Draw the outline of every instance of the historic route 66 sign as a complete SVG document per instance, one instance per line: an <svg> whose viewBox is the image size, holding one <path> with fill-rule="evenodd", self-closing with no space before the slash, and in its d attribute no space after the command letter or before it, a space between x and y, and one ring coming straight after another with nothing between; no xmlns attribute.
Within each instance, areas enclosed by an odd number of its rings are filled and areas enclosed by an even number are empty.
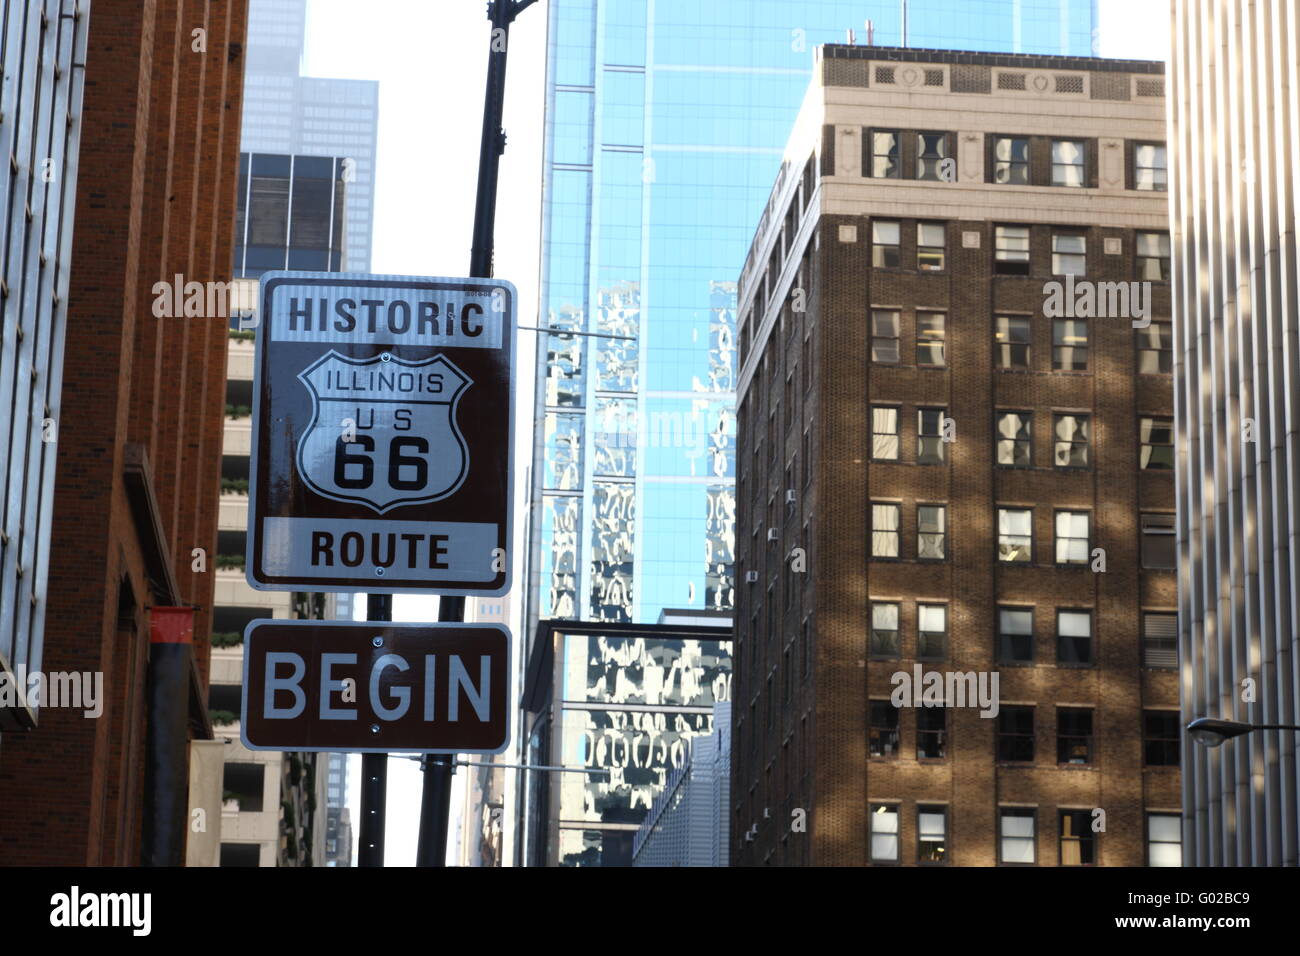
<svg viewBox="0 0 1300 956"><path fill-rule="evenodd" d="M336 500L363 502L381 514L398 505L439 500L459 490L468 472L468 452L454 413L462 393L473 382L442 354L418 363L405 362L386 352L361 362L332 351L297 377L312 391L315 416L298 445L297 468L303 479L317 493Z"/></svg>
<svg viewBox="0 0 1300 956"><path fill-rule="evenodd" d="M262 276L257 334L246 575L254 588L501 595L509 589L513 429L514 288L509 283L486 279L422 278L328 273L276 272Z"/></svg>

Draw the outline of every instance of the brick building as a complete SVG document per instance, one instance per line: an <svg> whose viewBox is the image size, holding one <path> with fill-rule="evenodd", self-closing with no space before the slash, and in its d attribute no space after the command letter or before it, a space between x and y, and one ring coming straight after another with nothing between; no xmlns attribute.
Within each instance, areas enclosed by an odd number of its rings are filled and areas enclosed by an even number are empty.
<svg viewBox="0 0 1300 956"><path fill-rule="evenodd" d="M225 308L204 306L202 315L157 316L155 283L229 281L234 217L246 0L80 0L44 0L46 18L56 25L89 16L84 65L84 101L78 106L82 148L68 174L77 173L61 395L51 396L51 415L58 423L53 513L42 647L46 672L103 672L103 715L89 720L77 709L42 707L35 729L5 734L0 744L0 864L128 865L142 862L142 845L155 847L151 862L178 862L175 843L186 834L185 768L172 759L148 770L145 753L166 709L178 713L188 737L211 737L206 690L221 448L227 321ZM151 665L164 656L150 637L158 607L194 606L193 652L182 680L161 689Z"/></svg>
<svg viewBox="0 0 1300 956"><path fill-rule="evenodd" d="M731 843L734 864L1173 864L1179 859L1179 729L1176 661L1168 263L1162 66L1156 63L867 47L825 46L741 280L736 632ZM932 671L943 689L922 697ZM959 694L987 692L982 707Z"/></svg>

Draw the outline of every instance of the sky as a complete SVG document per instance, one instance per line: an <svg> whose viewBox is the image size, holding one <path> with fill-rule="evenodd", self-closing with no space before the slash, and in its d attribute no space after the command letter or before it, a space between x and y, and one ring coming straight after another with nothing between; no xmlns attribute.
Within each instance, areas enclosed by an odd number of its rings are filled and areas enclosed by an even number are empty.
<svg viewBox="0 0 1300 956"><path fill-rule="evenodd" d="M489 33L483 0L310 0L304 75L378 80L380 92L372 271L387 274L462 276L468 273ZM537 291L544 92L546 0L540 0L522 13L510 33L504 124L508 139L501 165L496 227L495 276L511 281L519 291L519 325L537 326ZM1098 0L1100 56L1121 58L1166 59L1171 0ZM421 782L418 764L404 757L389 761L386 866L414 866ZM519 384L516 417L516 507L526 503L525 466L530 460L535 334L524 330L518 337ZM395 621L436 620L435 599L398 595L394 603ZM359 820L360 758L353 756L348 805L353 808L354 828Z"/></svg>

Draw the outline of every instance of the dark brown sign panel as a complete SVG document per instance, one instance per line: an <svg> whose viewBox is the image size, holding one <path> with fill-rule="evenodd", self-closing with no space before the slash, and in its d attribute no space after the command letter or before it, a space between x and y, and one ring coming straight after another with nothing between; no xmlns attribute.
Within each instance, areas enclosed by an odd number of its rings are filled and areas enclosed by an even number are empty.
<svg viewBox="0 0 1300 956"><path fill-rule="evenodd" d="M253 750L357 752L500 753L506 748L509 736L510 634L503 626L492 624L426 624L256 620L247 626L244 644L244 690L240 730L244 745Z"/></svg>
<svg viewBox="0 0 1300 956"><path fill-rule="evenodd" d="M246 575L251 587L269 590L405 592L500 596L509 590L513 476L515 289L503 280L272 271L262 276L257 330Z"/></svg>

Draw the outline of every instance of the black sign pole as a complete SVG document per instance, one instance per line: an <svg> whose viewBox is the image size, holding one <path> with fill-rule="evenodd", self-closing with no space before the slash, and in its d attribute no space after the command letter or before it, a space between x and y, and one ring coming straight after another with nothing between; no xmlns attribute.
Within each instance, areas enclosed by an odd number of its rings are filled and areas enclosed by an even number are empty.
<svg viewBox="0 0 1300 956"><path fill-rule="evenodd" d="M504 153L506 138L502 123L509 27L516 17L536 0L489 0L488 16L492 26L481 140L470 269L470 277L491 278L493 269L494 226L500 156ZM450 819L451 787L456 755L427 755L423 763L424 777L416 866L427 867L444 867ZM443 622L464 622L465 600L463 596L441 596L438 621Z"/></svg>
<svg viewBox="0 0 1300 956"><path fill-rule="evenodd" d="M380 867L384 866L385 812L388 753L363 753L362 761L361 813L358 856L358 866L363 867ZM392 596L388 594L367 594L367 621L392 622Z"/></svg>

